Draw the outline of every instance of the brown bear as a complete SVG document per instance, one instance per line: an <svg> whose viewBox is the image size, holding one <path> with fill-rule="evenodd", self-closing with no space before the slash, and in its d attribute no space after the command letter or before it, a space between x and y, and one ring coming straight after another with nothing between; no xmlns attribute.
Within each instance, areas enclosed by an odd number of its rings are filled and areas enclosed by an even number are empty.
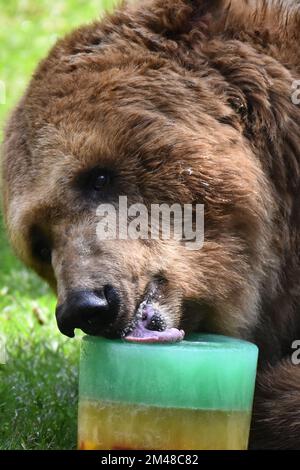
<svg viewBox="0 0 300 470"><path fill-rule="evenodd" d="M60 331L72 337L77 327L90 334L114 337L127 336L139 328L151 340L171 340L191 331L206 331L244 338L255 342L261 348L251 444L255 448L300 449L300 366L292 359L293 345L300 337L300 210L298 206L300 194L300 94L298 90L300 75L300 1L271 0L148 0L122 6L112 15L77 30L57 43L35 73L27 90L8 122L3 148L3 194L5 219L11 242L19 256L49 282L58 295L57 320ZM120 196L127 197L128 204L200 204L204 204L205 234L202 250L188 250L183 239L99 239L96 231L98 205L108 203L117 209Z"/></svg>

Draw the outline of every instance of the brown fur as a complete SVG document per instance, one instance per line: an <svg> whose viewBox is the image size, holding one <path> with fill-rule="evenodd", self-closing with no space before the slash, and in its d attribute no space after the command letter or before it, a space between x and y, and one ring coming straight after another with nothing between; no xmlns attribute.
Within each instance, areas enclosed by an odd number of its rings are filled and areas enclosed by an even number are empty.
<svg viewBox="0 0 300 470"><path fill-rule="evenodd" d="M300 448L300 370L289 361L292 342L300 336L299 240L300 108L291 102L292 82L300 77L299 47L300 1L234 0L151 0L122 8L102 21L79 29L58 43L38 68L25 94L10 119L6 132L3 163L4 209L9 236L19 256L57 289L59 303L64 302L69 289L92 288L109 283L116 285L123 301L117 329L129 322L150 284L160 277L160 302L166 325L193 330L204 330L237 336L255 341L260 347L260 371L255 406L252 446L270 448ZM95 235L95 205L77 193L72 185L79 173L96 165L113 169L118 175L109 200L120 194L128 195L129 202L159 202L204 203L206 227L204 248L198 252L189 252L178 242L115 241L98 244ZM32 226L39 226L52 244L52 265L46 265L33 258L30 247Z"/></svg>

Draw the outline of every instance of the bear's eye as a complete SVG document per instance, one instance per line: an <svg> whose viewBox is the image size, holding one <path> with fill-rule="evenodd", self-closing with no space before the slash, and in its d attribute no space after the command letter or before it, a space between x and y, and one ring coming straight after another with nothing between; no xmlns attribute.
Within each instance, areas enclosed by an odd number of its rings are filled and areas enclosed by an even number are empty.
<svg viewBox="0 0 300 470"><path fill-rule="evenodd" d="M85 171L77 176L75 182L75 187L88 195L93 198L98 198L100 193L107 193L110 188L112 181L112 173L108 169L98 167Z"/></svg>
<svg viewBox="0 0 300 470"><path fill-rule="evenodd" d="M49 264L51 263L51 250L50 248L45 246L41 246L37 251L37 255L41 262Z"/></svg>
<svg viewBox="0 0 300 470"><path fill-rule="evenodd" d="M91 189L92 189L96 191L101 191L107 187L109 185L110 181L110 176L108 172L104 170L99 170L99 173L94 175L91 180Z"/></svg>
<svg viewBox="0 0 300 470"><path fill-rule="evenodd" d="M38 227L34 226L31 228L30 235L32 249L32 253L33 257L43 263L47 264L51 264L52 252L50 243L46 236L42 232Z"/></svg>

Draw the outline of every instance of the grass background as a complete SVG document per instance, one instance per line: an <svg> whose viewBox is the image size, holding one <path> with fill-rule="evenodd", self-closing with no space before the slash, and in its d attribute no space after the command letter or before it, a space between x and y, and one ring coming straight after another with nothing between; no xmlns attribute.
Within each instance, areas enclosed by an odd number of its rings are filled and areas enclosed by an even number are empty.
<svg viewBox="0 0 300 470"><path fill-rule="evenodd" d="M69 340L60 335L57 329L54 315L55 299L47 287L32 273L26 270L14 256L8 245L0 215L0 335L5 338L7 349L7 365L0 366L0 449L76 449L77 388L78 374L79 340ZM6 84L6 102L0 106L0 141L2 137L2 129L9 112L22 93L36 65L54 43L57 38L77 25L88 22L98 17L106 9L112 8L114 0L0 0L0 80Z"/></svg>

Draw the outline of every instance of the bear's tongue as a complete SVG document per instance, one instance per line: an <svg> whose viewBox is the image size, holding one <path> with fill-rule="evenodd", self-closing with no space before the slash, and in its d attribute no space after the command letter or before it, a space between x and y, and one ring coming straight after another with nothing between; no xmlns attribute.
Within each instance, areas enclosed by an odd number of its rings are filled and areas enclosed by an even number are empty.
<svg viewBox="0 0 300 470"><path fill-rule="evenodd" d="M123 338L130 342L148 343L169 342L167 343L182 341L185 335L184 331L174 328L156 331L149 328L158 323L153 321L154 317L158 317L152 305L151 304L147 304L142 306L138 315L137 321L135 326L133 330Z"/></svg>

